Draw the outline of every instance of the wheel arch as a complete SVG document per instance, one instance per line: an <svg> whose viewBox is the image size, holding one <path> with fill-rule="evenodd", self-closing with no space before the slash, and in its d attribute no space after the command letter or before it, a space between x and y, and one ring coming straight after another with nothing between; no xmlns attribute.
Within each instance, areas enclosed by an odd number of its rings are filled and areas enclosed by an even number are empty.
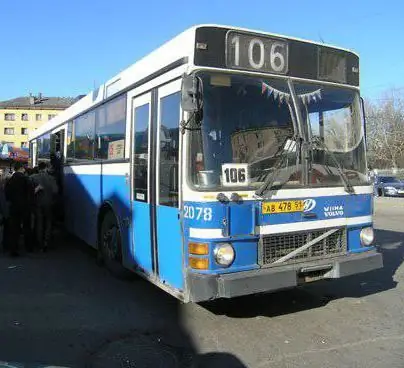
<svg viewBox="0 0 404 368"><path fill-rule="evenodd" d="M101 206L98 212L97 225L97 242L96 244L98 249L99 245L100 235L102 223L106 214L110 211L112 213L115 219L120 231L122 231L120 222L113 207L113 205L111 201L105 201Z"/></svg>

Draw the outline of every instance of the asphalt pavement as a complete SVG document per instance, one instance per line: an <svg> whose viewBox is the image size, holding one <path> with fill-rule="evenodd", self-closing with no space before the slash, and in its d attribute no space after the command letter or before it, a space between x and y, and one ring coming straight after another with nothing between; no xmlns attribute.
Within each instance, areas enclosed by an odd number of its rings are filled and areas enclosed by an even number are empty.
<svg viewBox="0 0 404 368"><path fill-rule="evenodd" d="M146 367L300 367L381 367L404 368L404 244L404 199L379 198L375 202L377 238L385 263L384 269L335 281L314 283L300 288L275 293L200 304L183 304L139 277L129 281L116 280L107 270L96 265L94 252L76 240L60 234L55 243L58 247L49 253L24 255L17 259L0 256L0 362L0 367L47 367Z"/></svg>

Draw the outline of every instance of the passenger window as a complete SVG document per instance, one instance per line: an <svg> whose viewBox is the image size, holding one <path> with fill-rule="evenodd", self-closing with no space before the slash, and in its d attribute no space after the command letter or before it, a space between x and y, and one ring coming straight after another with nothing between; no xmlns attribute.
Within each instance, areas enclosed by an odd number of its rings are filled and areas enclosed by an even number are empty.
<svg viewBox="0 0 404 368"><path fill-rule="evenodd" d="M75 160L94 160L94 149L95 127L95 113L96 112L92 111L76 119L74 123L75 125Z"/></svg>
<svg viewBox="0 0 404 368"><path fill-rule="evenodd" d="M74 126L72 121L69 121L67 127L67 138L66 136L67 142L67 156L66 161L69 162L73 160L74 158Z"/></svg>
<svg viewBox="0 0 404 368"><path fill-rule="evenodd" d="M123 159L124 157L126 126L126 95L124 95L116 98L97 109L97 121L96 125L97 147L97 157L106 160Z"/></svg>
<svg viewBox="0 0 404 368"><path fill-rule="evenodd" d="M41 160L49 160L50 156L51 148L50 139L50 133L48 133L38 138L37 150L38 154L38 159Z"/></svg>
<svg viewBox="0 0 404 368"><path fill-rule="evenodd" d="M147 202L148 200L147 196L148 180L148 148L149 144L148 139L148 129L150 112L149 111L149 103L135 108L134 116L135 133L134 166L134 180L135 200Z"/></svg>
<svg viewBox="0 0 404 368"><path fill-rule="evenodd" d="M160 184L159 195L159 204L167 206L178 207L178 167L179 145L179 132L180 110L180 93L178 92L162 98L160 102L159 150L160 154L159 171Z"/></svg>

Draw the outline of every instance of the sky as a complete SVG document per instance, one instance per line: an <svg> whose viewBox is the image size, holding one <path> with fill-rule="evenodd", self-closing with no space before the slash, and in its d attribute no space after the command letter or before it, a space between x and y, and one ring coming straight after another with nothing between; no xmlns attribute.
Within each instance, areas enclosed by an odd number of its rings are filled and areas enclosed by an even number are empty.
<svg viewBox="0 0 404 368"><path fill-rule="evenodd" d="M276 0L206 0L202 1L168 0L37 0L0 0L0 35L1 39L0 64L0 101L39 92L46 96L75 96L87 93L162 44L192 25L203 23L211 23L237 26L316 41L320 41L353 50L360 54L360 72L362 95L367 99L382 100L387 89L395 88L404 93L404 0L341 0L337 1L321 0Z"/></svg>

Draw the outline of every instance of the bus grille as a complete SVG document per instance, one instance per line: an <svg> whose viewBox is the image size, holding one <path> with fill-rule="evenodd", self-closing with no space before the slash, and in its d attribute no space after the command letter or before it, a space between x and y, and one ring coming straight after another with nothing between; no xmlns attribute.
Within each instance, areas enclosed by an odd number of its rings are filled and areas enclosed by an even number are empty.
<svg viewBox="0 0 404 368"><path fill-rule="evenodd" d="M322 235L331 229L325 229L323 230L317 230L309 232L305 232L269 235L264 235L261 240L260 265L270 265L279 259L285 256L291 252L301 247L313 239ZM313 245L304 251L296 255L292 258L280 264L286 264L303 262L309 260L331 257L338 255L345 254L347 250L346 230L341 228L324 239Z"/></svg>

